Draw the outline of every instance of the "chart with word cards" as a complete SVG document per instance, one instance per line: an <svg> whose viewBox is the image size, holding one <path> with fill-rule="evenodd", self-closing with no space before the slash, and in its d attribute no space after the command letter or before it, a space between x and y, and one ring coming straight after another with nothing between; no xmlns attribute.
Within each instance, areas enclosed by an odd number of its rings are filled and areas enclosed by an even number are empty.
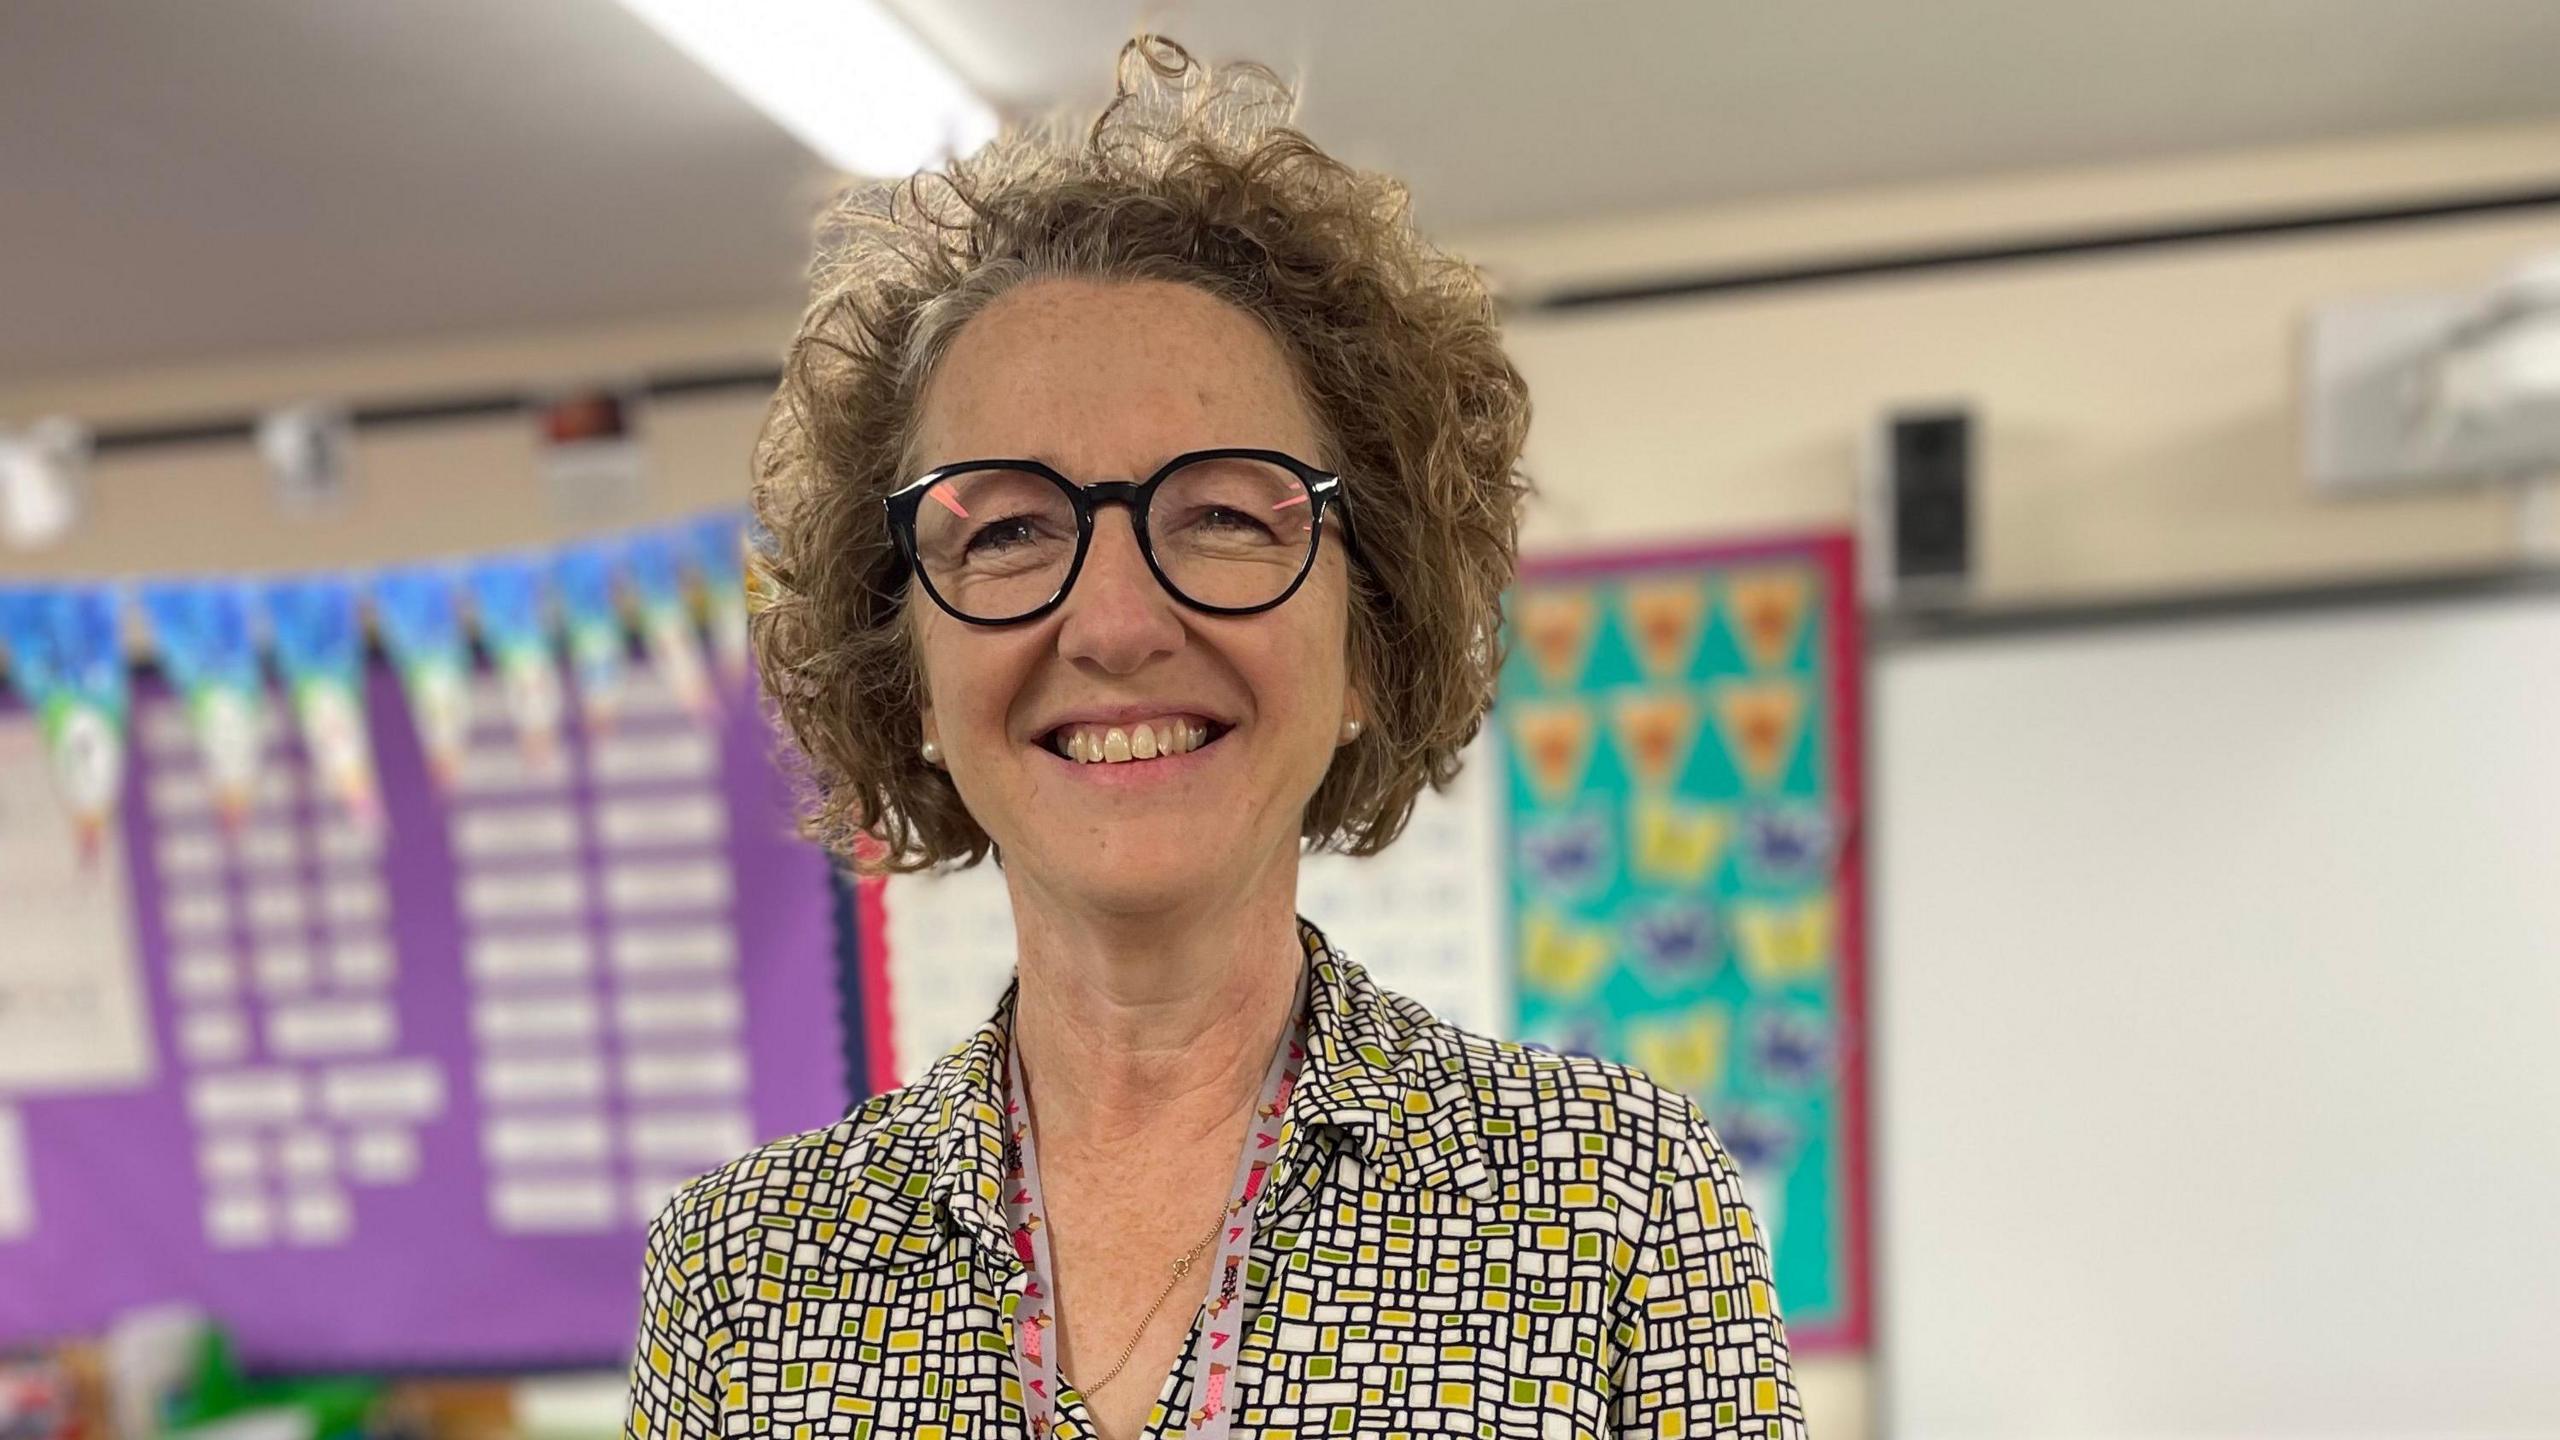
<svg viewBox="0 0 2560 1440"><path fill-rule="evenodd" d="M139 687L120 827L105 856L78 862L66 817L49 808L30 716L0 709L0 854L47 866L45 887L11 887L9 927L92 977L71 1003L114 1061L0 1069L0 1346L96 1331L128 1308L179 1301L219 1316L256 1368L391 1369L621 1364L635 1329L642 1227L676 1185L766 1140L833 1122L850 1103L828 862L794 835L770 730L741 684L710 714L688 710L647 672L629 674L609 726L590 730L573 711L549 749L524 743L492 678L473 681L467 748L443 785L431 779L397 681L378 665L367 677L368 729L380 775L378 816L350 814L313 778L289 708L272 705L247 805L219 806L187 714L165 688ZM65 995L66 962L0 961L0 1017L29 994Z"/></svg>

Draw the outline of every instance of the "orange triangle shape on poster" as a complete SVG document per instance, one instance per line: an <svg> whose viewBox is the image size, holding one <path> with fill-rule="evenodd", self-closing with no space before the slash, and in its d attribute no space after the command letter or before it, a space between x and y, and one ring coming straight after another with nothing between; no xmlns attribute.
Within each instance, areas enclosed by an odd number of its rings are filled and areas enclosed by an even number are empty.
<svg viewBox="0 0 2560 1440"><path fill-rule="evenodd" d="M1622 593L1621 608L1632 649L1645 673L1658 681L1684 675L1697 644L1709 603L1705 582L1695 577L1630 583Z"/></svg>
<svg viewBox="0 0 2560 1440"><path fill-rule="evenodd" d="M1544 686L1552 691L1578 683L1588 660L1599 613L1598 604L1590 590L1577 588L1523 593L1517 612L1520 640Z"/></svg>
<svg viewBox="0 0 2560 1440"><path fill-rule="evenodd" d="M1776 669L1786 664L1795 649L1813 598L1810 574L1800 568L1754 570L1737 573L1728 583L1727 604L1731 625L1749 664L1756 670Z"/></svg>
<svg viewBox="0 0 2560 1440"><path fill-rule="evenodd" d="M1516 749L1535 790L1550 804L1562 803L1578 792L1589 762L1593 741L1593 719L1588 709L1577 700L1523 705L1512 716L1512 730Z"/></svg>
<svg viewBox="0 0 2560 1440"><path fill-rule="evenodd" d="M1744 776L1756 788L1767 788L1780 780L1792 759L1805 719L1804 695L1799 683L1788 678L1732 682L1718 688L1714 700L1723 740Z"/></svg>
<svg viewBox="0 0 2560 1440"><path fill-rule="evenodd" d="M1646 790L1661 791L1674 785L1688 758L1700 719L1693 698L1679 691L1636 691L1618 697L1613 710L1617 743L1629 774Z"/></svg>

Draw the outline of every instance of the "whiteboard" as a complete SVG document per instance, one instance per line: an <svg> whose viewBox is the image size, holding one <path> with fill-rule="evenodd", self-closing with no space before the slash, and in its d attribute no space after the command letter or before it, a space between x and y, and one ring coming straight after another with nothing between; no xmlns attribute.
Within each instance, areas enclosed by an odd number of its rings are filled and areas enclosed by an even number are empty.
<svg viewBox="0 0 2560 1440"><path fill-rule="evenodd" d="M1873 717L1883 1408L1892 1440L1963 1436L2560 1435L2560 601L2528 596L1910 646L1878 659Z"/></svg>

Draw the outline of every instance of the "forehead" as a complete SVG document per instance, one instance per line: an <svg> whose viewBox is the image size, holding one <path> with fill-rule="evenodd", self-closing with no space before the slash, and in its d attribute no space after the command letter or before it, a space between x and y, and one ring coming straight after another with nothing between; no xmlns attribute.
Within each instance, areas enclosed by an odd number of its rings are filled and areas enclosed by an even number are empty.
<svg viewBox="0 0 2560 1440"><path fill-rule="evenodd" d="M1185 450L1229 445L1277 448L1314 460L1317 437L1287 356L1271 333L1254 317L1193 287L1158 281L1041 280L1008 292L964 325L940 363L924 397L916 460L924 468L970 458L1036 458L1081 475L1140 474Z"/></svg>

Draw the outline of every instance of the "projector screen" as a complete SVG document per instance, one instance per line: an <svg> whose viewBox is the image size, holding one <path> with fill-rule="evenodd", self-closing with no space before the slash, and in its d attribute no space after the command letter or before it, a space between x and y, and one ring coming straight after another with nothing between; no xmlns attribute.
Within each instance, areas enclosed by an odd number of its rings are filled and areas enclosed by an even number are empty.
<svg viewBox="0 0 2560 1440"><path fill-rule="evenodd" d="M1875 673L1876 1042L1884 1433L1891 1438L2560 1435L2560 600L2523 596L1917 643L1881 655Z"/></svg>

